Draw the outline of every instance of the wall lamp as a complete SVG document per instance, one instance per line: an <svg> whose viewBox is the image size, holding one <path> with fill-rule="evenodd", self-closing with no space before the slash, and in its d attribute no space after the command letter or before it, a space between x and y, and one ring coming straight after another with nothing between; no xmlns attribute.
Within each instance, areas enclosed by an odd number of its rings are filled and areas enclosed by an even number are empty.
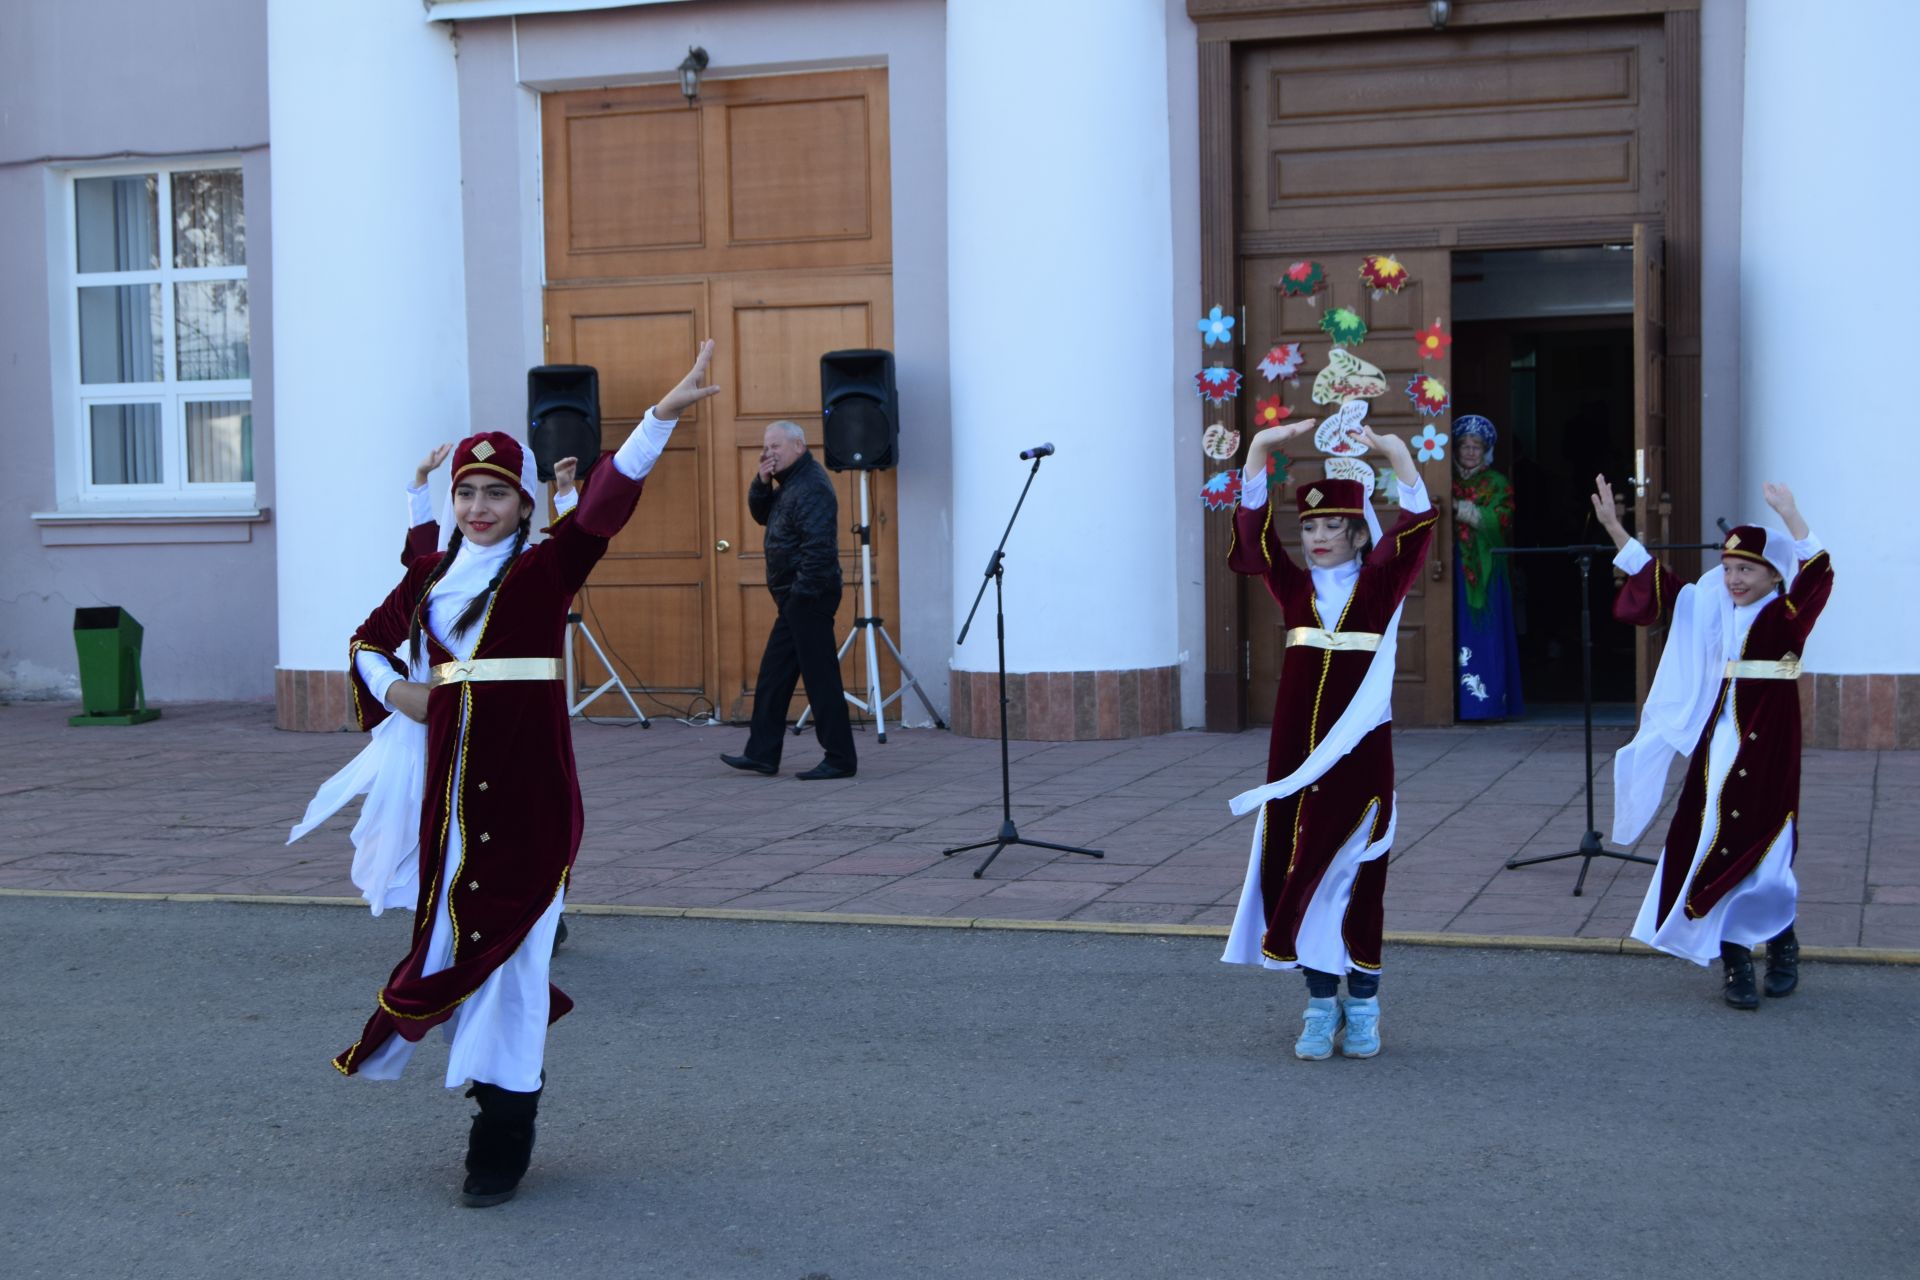
<svg viewBox="0 0 1920 1280"><path fill-rule="evenodd" d="M698 98L701 75L709 64L709 55L702 46L690 46L688 56L677 66L682 92L691 107Z"/></svg>
<svg viewBox="0 0 1920 1280"><path fill-rule="evenodd" d="M1429 0L1428 7L1428 16L1433 29L1437 31L1444 30L1452 14L1453 5L1450 0Z"/></svg>

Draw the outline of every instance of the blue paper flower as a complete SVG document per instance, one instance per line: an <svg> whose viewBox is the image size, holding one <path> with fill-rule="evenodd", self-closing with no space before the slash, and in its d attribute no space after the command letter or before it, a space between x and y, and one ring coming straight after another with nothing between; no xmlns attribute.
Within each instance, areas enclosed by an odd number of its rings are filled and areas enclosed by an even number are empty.
<svg viewBox="0 0 1920 1280"><path fill-rule="evenodd" d="M1204 334L1205 346L1210 347L1216 343L1232 344L1235 319L1232 315L1224 315L1221 307L1217 305L1212 307L1208 315L1197 322L1197 328Z"/></svg>
<svg viewBox="0 0 1920 1280"><path fill-rule="evenodd" d="M1408 442L1415 447L1417 459L1422 462L1435 461L1444 461L1447 455L1448 433L1438 432L1432 424L1428 424Z"/></svg>

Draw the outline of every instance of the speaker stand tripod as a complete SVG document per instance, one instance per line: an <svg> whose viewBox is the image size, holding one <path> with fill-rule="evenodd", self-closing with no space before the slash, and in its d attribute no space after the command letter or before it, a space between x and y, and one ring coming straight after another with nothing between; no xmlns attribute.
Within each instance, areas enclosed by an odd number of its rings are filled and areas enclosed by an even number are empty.
<svg viewBox="0 0 1920 1280"><path fill-rule="evenodd" d="M871 539L869 512L869 473L862 469L859 474L860 521L853 529L860 543L862 616L857 616L849 633L837 651L836 662L843 660L857 638L863 638L867 673L867 697L864 701L851 692L844 693L847 702L874 718L879 744L887 741L885 707L902 698L910 685L937 728L945 730L947 726L905 663L899 648L885 628L883 619L873 614ZM875 634L886 644L903 676L903 683L893 694L883 697L877 650L874 639ZM802 733L812 710L810 705L802 711L791 731L796 737Z"/></svg>
<svg viewBox="0 0 1920 1280"><path fill-rule="evenodd" d="M569 716L580 716L585 708L610 690L617 690L642 728L651 728L651 721L640 709L624 683L615 672L612 662L584 620L582 614L570 610L567 616L567 632L564 649L566 690L569 701ZM597 657L608 678L597 687L575 699L577 689L573 642L576 631Z"/></svg>

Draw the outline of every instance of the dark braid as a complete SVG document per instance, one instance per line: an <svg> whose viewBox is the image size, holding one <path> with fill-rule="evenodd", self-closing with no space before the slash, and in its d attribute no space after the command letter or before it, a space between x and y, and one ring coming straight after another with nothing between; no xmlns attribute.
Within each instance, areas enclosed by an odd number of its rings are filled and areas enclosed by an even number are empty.
<svg viewBox="0 0 1920 1280"><path fill-rule="evenodd" d="M523 516L519 522L512 549L485 589L470 600L456 619L451 629L449 639L466 632L481 620L486 611L489 601L511 568L530 536L530 520Z"/></svg>
<svg viewBox="0 0 1920 1280"><path fill-rule="evenodd" d="M412 614L409 637L409 651L412 665L418 665L421 657L421 640L423 620L427 611L427 602L433 588L451 566L463 541L462 531L456 526L451 534L448 546L437 565L424 584Z"/></svg>

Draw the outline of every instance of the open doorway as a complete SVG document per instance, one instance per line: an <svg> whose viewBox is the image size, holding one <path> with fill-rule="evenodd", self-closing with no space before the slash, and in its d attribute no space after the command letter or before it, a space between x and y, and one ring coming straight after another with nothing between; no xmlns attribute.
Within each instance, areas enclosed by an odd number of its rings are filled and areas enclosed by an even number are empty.
<svg viewBox="0 0 1920 1280"><path fill-rule="evenodd" d="M1514 501L1509 543L1516 548L1605 543L1587 501L1596 472L1619 482L1631 472L1634 424L1633 257L1630 245L1453 253L1453 412L1488 417L1499 431L1492 462L1510 484ZM1541 555L1507 558L1524 718L1537 721L1577 720L1582 713L1580 576L1573 557ZM1634 631L1612 619L1613 575L1604 563L1595 563L1589 586L1594 638L1593 687L1597 722L1632 723L1635 686Z"/></svg>

